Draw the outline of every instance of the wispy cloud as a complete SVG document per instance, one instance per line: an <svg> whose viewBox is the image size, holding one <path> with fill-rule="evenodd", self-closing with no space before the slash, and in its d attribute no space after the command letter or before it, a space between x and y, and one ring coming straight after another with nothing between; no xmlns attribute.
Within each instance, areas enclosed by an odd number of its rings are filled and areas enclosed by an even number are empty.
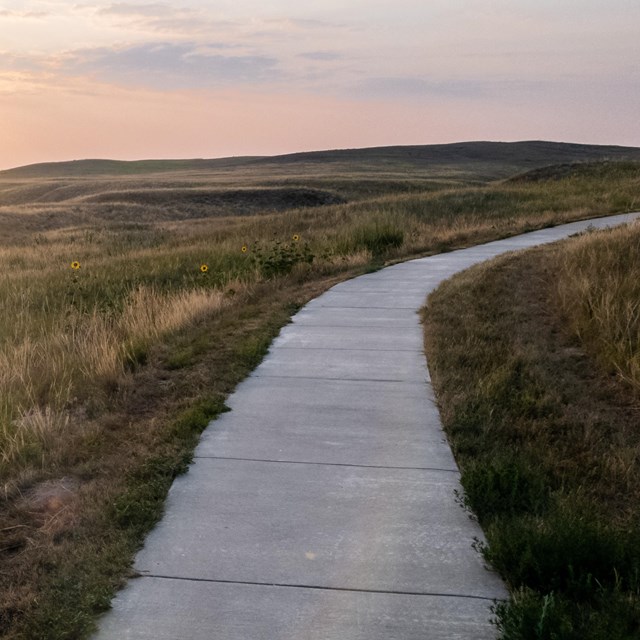
<svg viewBox="0 0 640 640"><path fill-rule="evenodd" d="M27 19L38 19L46 17L50 15L49 12L43 11L22 11L0 10L0 18Z"/></svg>
<svg viewBox="0 0 640 640"><path fill-rule="evenodd" d="M526 77L518 78L495 76L461 78L441 80L407 76L365 78L352 86L351 95L361 98L403 99L426 100L431 99L470 104L482 101L501 101L505 103L521 100L536 100L543 94L548 100L563 99L573 91L583 91L591 84L589 79L577 74L567 73L560 77Z"/></svg>
<svg viewBox="0 0 640 640"><path fill-rule="evenodd" d="M11 72L26 73L43 71L47 67L46 58L39 54L15 54L9 51L4 51L0 50L0 72Z"/></svg>
<svg viewBox="0 0 640 640"><path fill-rule="evenodd" d="M298 57L310 60L319 61L334 61L343 59L344 55L336 52L328 51L311 51L309 52L305 52L298 54Z"/></svg>
<svg viewBox="0 0 640 640"><path fill-rule="evenodd" d="M106 24L113 24L124 33L131 32L143 32L160 34L164 37L188 38L192 39L197 37L210 38L214 35L225 33L232 38L242 23L236 20L222 19L208 11L197 7L178 6L161 3L128 3L124 2L111 4L101 8L89 7L85 8Z"/></svg>
<svg viewBox="0 0 640 640"><path fill-rule="evenodd" d="M156 17L162 15L167 15L176 12L168 5L159 3L147 4L123 3L115 3L97 10L98 15L134 16Z"/></svg>
<svg viewBox="0 0 640 640"><path fill-rule="evenodd" d="M420 77L396 76L394 77L372 77L364 79L355 85L354 92L358 95L366 97L382 97L386 98L403 97L418 97L441 96L467 98L483 96L489 92L488 82L484 80L456 80L438 81L430 80Z"/></svg>
<svg viewBox="0 0 640 640"><path fill-rule="evenodd" d="M243 41L246 45L249 38L266 39L285 36L294 36L313 37L322 32L330 32L335 35L336 31L351 28L348 24L317 19L308 19L285 17L267 17L258 12L250 18L220 18L221 13L198 7L177 6L161 3L131 3L124 2L112 4L92 11L102 19L115 21L122 28L143 29L165 33L189 33L192 37L198 34L216 33L223 29L229 40Z"/></svg>
<svg viewBox="0 0 640 640"><path fill-rule="evenodd" d="M87 75L105 81L164 89L199 88L212 88L235 84L254 84L277 80L280 76L277 59L268 56L248 55L224 55L218 51L220 45L213 43L206 45L195 43L148 43L120 48L110 48L106 47L73 51L60 58L59 71L65 74L74 76Z"/></svg>

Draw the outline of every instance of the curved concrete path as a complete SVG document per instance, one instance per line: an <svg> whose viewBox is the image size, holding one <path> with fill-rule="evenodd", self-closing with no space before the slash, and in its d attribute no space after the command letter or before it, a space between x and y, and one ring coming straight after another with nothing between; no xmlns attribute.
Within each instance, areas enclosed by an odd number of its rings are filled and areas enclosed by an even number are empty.
<svg viewBox="0 0 640 640"><path fill-rule="evenodd" d="M507 596L499 577L486 569L471 543L483 534L455 500L460 476L443 432L429 382L417 313L429 292L458 271L498 254L560 239L590 226L600 227L628 221L634 214L565 225L462 250L407 262L339 284L300 311L274 342L265 360L227 401L232 410L208 426L197 449L194 465L171 487L164 519L150 535L134 566L141 575L114 598L113 609L100 620L99 640L177 640L340 640L487 639L495 637L495 628L489 624L491 601Z"/></svg>

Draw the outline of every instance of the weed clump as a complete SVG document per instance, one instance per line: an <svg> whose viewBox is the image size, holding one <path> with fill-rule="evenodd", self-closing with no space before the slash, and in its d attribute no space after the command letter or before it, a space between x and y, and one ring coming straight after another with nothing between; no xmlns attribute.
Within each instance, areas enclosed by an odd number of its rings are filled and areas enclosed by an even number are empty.
<svg viewBox="0 0 640 640"><path fill-rule="evenodd" d="M304 264L311 265L316 257L307 243L300 243L300 238L296 233L289 242L283 242L279 240L274 240L269 243L264 243L256 240L250 250L250 258L256 269L264 279L270 279L289 274L298 265ZM242 252L247 254L248 250L247 245L243 245Z"/></svg>

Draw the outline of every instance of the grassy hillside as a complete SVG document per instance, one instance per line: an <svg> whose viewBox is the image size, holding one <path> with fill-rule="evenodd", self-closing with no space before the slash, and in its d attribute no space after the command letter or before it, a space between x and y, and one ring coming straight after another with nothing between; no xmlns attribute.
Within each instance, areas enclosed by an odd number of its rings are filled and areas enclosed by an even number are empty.
<svg viewBox="0 0 640 640"><path fill-rule="evenodd" d="M126 573L134 551L161 512L164 496L174 476L183 471L202 427L224 407L224 398L260 358L270 340L296 307L337 281L393 261L493 239L565 221L635 208L640 196L640 164L611 162L591 173L489 183L479 180L485 168L445 166L434 174L429 166L410 169L370 157L358 165L340 158L334 164L251 160L251 166L184 169L137 175L0 177L0 400L0 568L1 634L9 638L81 638L89 632L95 613L105 608Z"/></svg>
<svg viewBox="0 0 640 640"><path fill-rule="evenodd" d="M169 160L155 160L123 161L96 159L78 160L62 162L39 163L0 171L0 178L38 179L47 178L105 176L133 175L138 176L152 173L213 171L217 169L241 166L258 158L252 157L238 157L236 158Z"/></svg>
<svg viewBox="0 0 640 640"><path fill-rule="evenodd" d="M197 171L175 170L145 175L85 175L72 177L8 178L0 172L0 223L5 231L5 242L29 242L33 233L82 226L103 227L115 224L154 224L173 221L244 216L342 204L349 204L352 210L367 211L372 207L386 211L411 210L416 218L454 214L507 217L515 197L520 211L553 216L558 211L576 207L584 198L579 189L585 189L599 211L622 210L635 207L634 174L636 165L632 162L596 162L553 165L522 172L530 163L544 163L543 150L549 148L549 160L570 158L574 146L577 159L584 159L590 152L600 156L620 148L606 147L602 148L546 143L505 143L503 155L495 155L491 171L500 175L508 171L512 177L500 183L486 178L487 154L480 153L480 160L467 150L467 146L480 150L486 144L502 149L501 143L470 143L437 147L416 147L423 155L415 165L383 161L386 153L392 158L407 158L413 147L336 152L330 161L307 162L306 155L322 159L322 153L302 155L301 161L270 159L264 164L257 163ZM332 161L352 153L353 162ZM616 183L617 192L609 188Z"/></svg>
<svg viewBox="0 0 640 640"><path fill-rule="evenodd" d="M313 172L320 166L330 169L334 175L348 168L353 172L427 169L439 175L446 175L447 171L462 174L468 179L486 180L504 178L518 172L548 165L603 160L640 160L640 148L630 147L531 141L507 143L479 141L436 145L397 146L305 152L268 157L241 157L217 159L120 161L106 160L84 160L30 165L0 172L0 180L5 179L137 175L178 172L197 173L224 170L255 169L259 172L273 172L278 168L295 165L296 170Z"/></svg>
<svg viewBox="0 0 640 640"><path fill-rule="evenodd" d="M459 275L430 296L426 314L426 348L446 430L460 466L468 506L476 513L489 541L484 553L506 580L514 600L496 609L503 640L629 640L640 637L640 523L638 516L640 477L640 380L638 364L640 356L639 263L640 224L629 227L583 235L560 244L502 258Z"/></svg>
<svg viewBox="0 0 640 640"><path fill-rule="evenodd" d="M382 147L376 148L325 151L308 153L299 153L253 160L257 164L309 163L326 164L347 162L372 166L378 163L387 167L400 166L430 167L434 170L444 167L485 180L503 178L532 168L565 163L571 163L601 160L640 160L640 149L632 147L575 144L540 141L529 141L508 143L479 141L436 145Z"/></svg>

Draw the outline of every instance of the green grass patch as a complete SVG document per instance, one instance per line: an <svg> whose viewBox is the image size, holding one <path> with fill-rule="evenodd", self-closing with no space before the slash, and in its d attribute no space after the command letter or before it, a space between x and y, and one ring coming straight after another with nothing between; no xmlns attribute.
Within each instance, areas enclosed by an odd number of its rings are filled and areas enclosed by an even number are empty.
<svg viewBox="0 0 640 640"><path fill-rule="evenodd" d="M338 252L344 254L355 252L363 250L370 252L375 260L385 256L392 250L402 248L405 233L399 222L392 219L386 219L381 217L357 226L350 230L348 236L338 243Z"/></svg>

